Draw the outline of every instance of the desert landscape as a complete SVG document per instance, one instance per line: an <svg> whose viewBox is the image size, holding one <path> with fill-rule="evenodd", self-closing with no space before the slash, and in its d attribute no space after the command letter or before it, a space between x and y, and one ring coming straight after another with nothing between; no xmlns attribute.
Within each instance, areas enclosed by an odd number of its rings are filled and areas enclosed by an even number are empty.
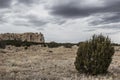
<svg viewBox="0 0 120 80"><path fill-rule="evenodd" d="M115 49L115 53L113 57L113 60L109 68L109 73L105 75L92 76L78 73L76 69L75 68L74 63L76 55L77 50L78 48L76 45L71 48L66 48L62 46L57 48L55 48L41 47L41 45L31 46L26 49L23 47L16 47L8 45L5 49L0 49L0 80L120 80L120 46L116 46Z"/></svg>
<svg viewBox="0 0 120 80"><path fill-rule="evenodd" d="M0 0L0 80L120 80L120 0Z"/></svg>

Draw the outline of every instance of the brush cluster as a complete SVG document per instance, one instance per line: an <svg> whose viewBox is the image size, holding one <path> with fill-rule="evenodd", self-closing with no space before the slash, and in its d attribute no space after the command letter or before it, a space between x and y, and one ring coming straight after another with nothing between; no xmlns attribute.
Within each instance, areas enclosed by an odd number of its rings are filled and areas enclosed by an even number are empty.
<svg viewBox="0 0 120 80"><path fill-rule="evenodd" d="M114 53L114 49L111 44L111 40L109 38L102 35L93 35L92 39L91 39L80 45L79 44L79 48L77 52L77 56L75 62L75 66L77 70L81 73L84 73L94 75L106 73L109 66L112 60L112 57Z"/></svg>

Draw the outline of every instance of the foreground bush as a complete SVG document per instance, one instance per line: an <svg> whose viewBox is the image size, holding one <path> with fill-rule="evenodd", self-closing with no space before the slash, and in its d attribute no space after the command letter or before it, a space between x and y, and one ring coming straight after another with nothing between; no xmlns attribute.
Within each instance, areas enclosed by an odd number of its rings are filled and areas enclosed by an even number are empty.
<svg viewBox="0 0 120 80"><path fill-rule="evenodd" d="M88 41L87 41L84 43L80 45L79 44L79 48L77 52L77 56L75 62L75 66L78 71L78 72L83 73L94 75L106 73L109 66L112 60L112 57L114 53L114 48L112 47L110 39L107 37L102 36L104 35L95 35Z"/></svg>

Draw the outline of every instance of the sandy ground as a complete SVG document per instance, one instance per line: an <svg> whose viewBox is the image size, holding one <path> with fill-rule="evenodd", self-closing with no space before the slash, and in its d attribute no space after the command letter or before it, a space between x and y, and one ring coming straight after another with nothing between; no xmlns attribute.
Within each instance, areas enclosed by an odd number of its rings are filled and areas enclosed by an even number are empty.
<svg viewBox="0 0 120 80"><path fill-rule="evenodd" d="M11 47L9 46L5 49L0 49L0 80L120 80L120 52L118 47L117 49L114 56L113 55L113 60L109 68L109 73L106 75L92 76L88 76L83 74L79 74L76 70L74 66L74 63L76 55L77 47L69 48L60 47L58 48L50 48L37 46L33 46L29 47L26 51L24 48L20 47L21 48Z"/></svg>

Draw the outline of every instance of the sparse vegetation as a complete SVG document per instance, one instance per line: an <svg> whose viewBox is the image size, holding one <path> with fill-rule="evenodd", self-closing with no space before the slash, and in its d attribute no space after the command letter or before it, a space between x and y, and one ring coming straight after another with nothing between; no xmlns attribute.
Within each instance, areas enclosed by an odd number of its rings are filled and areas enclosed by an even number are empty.
<svg viewBox="0 0 120 80"><path fill-rule="evenodd" d="M23 46L28 47L32 45L46 45L43 43L31 42L24 41L16 40L2 40L4 41L0 41L0 48L3 48L7 45L11 45L16 47L20 47Z"/></svg>
<svg viewBox="0 0 120 80"><path fill-rule="evenodd" d="M88 42L87 40L86 42L79 45L79 48L77 52L77 56L75 62L75 66L78 71L78 72L83 73L95 75L100 74L106 73L109 66L112 60L112 57L114 53L114 48L112 46L111 42L109 38L102 35L93 35L92 40L91 38Z"/></svg>
<svg viewBox="0 0 120 80"><path fill-rule="evenodd" d="M113 59L112 63L109 68L109 73L105 75L92 76L92 75L78 74L74 66L74 60L76 56L75 54L78 48L73 48L75 47L69 48L60 47L56 48L40 47L39 46L41 45L35 45L31 46L26 50L22 47L6 46L12 48L10 49L8 48L4 49L0 49L0 80L40 80L44 79L49 80L119 80L120 78L120 67L119 69L120 61L120 51L115 53L114 57L113 55Z"/></svg>
<svg viewBox="0 0 120 80"><path fill-rule="evenodd" d="M28 47L32 45L41 45L43 47L49 46L47 47L52 48L56 48L62 46L64 46L66 48L70 48L74 45L78 45L74 43L58 43L53 41L53 42L48 43L44 43L30 42L17 40L2 40L4 41L0 41L0 48L5 48L6 45L11 45L16 47L20 47L23 46Z"/></svg>
<svg viewBox="0 0 120 80"><path fill-rule="evenodd" d="M28 48L29 47L25 46L24 49L27 50Z"/></svg>
<svg viewBox="0 0 120 80"><path fill-rule="evenodd" d="M59 44L53 41L54 42L46 43L46 44L49 48L53 48L61 46Z"/></svg>
<svg viewBox="0 0 120 80"><path fill-rule="evenodd" d="M83 74L78 74L78 73L75 68L74 64L74 60L76 56L77 55L75 55L78 49L78 47L77 46L73 46L72 48L59 47L57 48L41 47L41 45L33 45L27 48L28 47L27 46L17 47L9 45L4 49L0 49L0 80L37 80L41 79L40 80L44 79L49 80L119 80L120 78L120 67L119 69L120 61L120 51L117 51L113 57L112 63L108 69L110 73L109 73L105 75L99 75L95 76L89 75L90 76ZM85 43L83 43L79 45L83 45ZM118 46L115 46L115 48L118 48ZM25 48L26 48L28 49L26 51ZM47 45L46 43L45 45Z"/></svg>
<svg viewBox="0 0 120 80"><path fill-rule="evenodd" d="M62 46L64 46L66 48L72 48L73 45L78 45L74 43L58 43L53 41L53 42L48 43L44 43L50 48L56 48Z"/></svg>
<svg viewBox="0 0 120 80"><path fill-rule="evenodd" d="M112 43L113 46L120 46L120 44L116 43Z"/></svg>
<svg viewBox="0 0 120 80"><path fill-rule="evenodd" d="M0 43L0 48L4 49L5 47L5 43L1 42Z"/></svg>

